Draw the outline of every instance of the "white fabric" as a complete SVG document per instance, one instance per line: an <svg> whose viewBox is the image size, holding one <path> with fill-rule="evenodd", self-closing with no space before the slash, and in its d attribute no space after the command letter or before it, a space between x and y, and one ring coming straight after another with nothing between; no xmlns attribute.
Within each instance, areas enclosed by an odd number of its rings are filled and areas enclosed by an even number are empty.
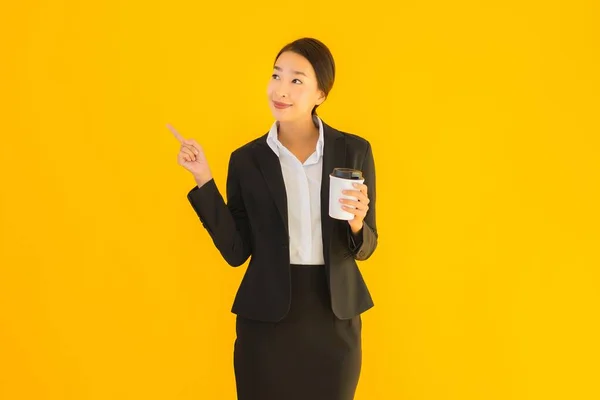
<svg viewBox="0 0 600 400"><path fill-rule="evenodd" d="M315 115L314 119L319 124L319 136L315 151L303 164L278 140L278 121L274 122L268 134L267 143L279 158L287 195L288 219L290 242L290 263L311 265L324 264L323 246L321 226L321 204L320 193L321 189L323 149L324 145L323 122Z"/></svg>

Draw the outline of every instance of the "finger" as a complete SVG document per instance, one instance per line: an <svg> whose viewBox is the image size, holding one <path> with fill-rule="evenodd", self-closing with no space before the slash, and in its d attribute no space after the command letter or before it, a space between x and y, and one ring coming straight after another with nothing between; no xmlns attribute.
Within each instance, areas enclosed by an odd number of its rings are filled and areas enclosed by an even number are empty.
<svg viewBox="0 0 600 400"><path fill-rule="evenodd" d="M190 149L195 155L199 154L199 150L195 147L193 145L184 143L184 144L181 145L185 147Z"/></svg>
<svg viewBox="0 0 600 400"><path fill-rule="evenodd" d="M369 206L365 203L357 201L346 199L340 199L341 202L346 205L355 207L355 208L363 210L366 212L369 208Z"/></svg>
<svg viewBox="0 0 600 400"><path fill-rule="evenodd" d="M199 148L201 148L201 146L195 139L191 138L187 140L187 142Z"/></svg>
<svg viewBox="0 0 600 400"><path fill-rule="evenodd" d="M349 199L342 199L344 198L340 199L340 202L346 205L357 207L358 207L362 204L360 202L355 200Z"/></svg>
<svg viewBox="0 0 600 400"><path fill-rule="evenodd" d="M184 140L183 144L193 149L198 155L202 148L194 139L187 139L185 140Z"/></svg>
<svg viewBox="0 0 600 400"><path fill-rule="evenodd" d="M355 183L354 182L353 186L362 192L366 195L368 192L368 188L365 184Z"/></svg>
<svg viewBox="0 0 600 400"><path fill-rule="evenodd" d="M203 149L201 145L194 139L192 138L193 139L189 139L185 142L191 145L200 151L203 151Z"/></svg>
<svg viewBox="0 0 600 400"><path fill-rule="evenodd" d="M180 143L184 143L185 140L181 134L173 127L169 124L166 124L167 128L172 132L175 137Z"/></svg>
<svg viewBox="0 0 600 400"><path fill-rule="evenodd" d="M184 161L187 162L191 162L191 158L188 154L181 152L179 154L179 158Z"/></svg>
<svg viewBox="0 0 600 400"><path fill-rule="evenodd" d="M192 153L197 155L199 153L198 149L194 148L192 145L188 144L182 143L181 147L182 149L185 148L190 150L191 152Z"/></svg>
<svg viewBox="0 0 600 400"><path fill-rule="evenodd" d="M357 198L362 202L367 204L371 201L368 198L366 194L361 191L357 190L345 190L344 189L343 194L353 196Z"/></svg>
<svg viewBox="0 0 600 400"><path fill-rule="evenodd" d="M357 208L350 207L346 205L342 205L342 208L346 211L348 212L364 219L364 218L366 215L366 211L361 209Z"/></svg>
<svg viewBox="0 0 600 400"><path fill-rule="evenodd" d="M196 157L192 149L191 149L187 147L182 146L181 148L181 152L188 155L194 162L196 159Z"/></svg>

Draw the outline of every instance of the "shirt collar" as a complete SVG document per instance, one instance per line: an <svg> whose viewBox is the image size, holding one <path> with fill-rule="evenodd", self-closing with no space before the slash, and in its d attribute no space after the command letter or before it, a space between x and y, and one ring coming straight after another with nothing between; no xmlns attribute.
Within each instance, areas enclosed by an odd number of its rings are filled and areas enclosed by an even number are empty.
<svg viewBox="0 0 600 400"><path fill-rule="evenodd" d="M267 137L267 143L278 157L280 156L280 150L283 146L278 138L278 121L274 121L271 127ZM323 155L324 139L324 131L323 124L321 120L317 115L313 115L313 121L318 122L319 130L319 136L316 147L317 156L320 157Z"/></svg>

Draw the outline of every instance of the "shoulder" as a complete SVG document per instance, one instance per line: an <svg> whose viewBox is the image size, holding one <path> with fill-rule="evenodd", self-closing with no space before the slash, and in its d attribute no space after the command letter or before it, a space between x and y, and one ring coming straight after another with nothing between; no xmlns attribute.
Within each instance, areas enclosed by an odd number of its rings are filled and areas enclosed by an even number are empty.
<svg viewBox="0 0 600 400"><path fill-rule="evenodd" d="M370 149L371 145L367 139L360 135L356 133L352 133L344 131L328 126L328 128L345 139L346 147L354 150L358 152L366 153L366 151Z"/></svg>
<svg viewBox="0 0 600 400"><path fill-rule="evenodd" d="M354 146L365 149L369 147L370 147L370 142L365 138L356 134L341 132L345 137L348 144Z"/></svg>
<svg viewBox="0 0 600 400"><path fill-rule="evenodd" d="M261 145L266 144L266 140L268 132L248 142L243 144L235 149L231 153L231 159L241 159L250 157L255 150L257 146Z"/></svg>

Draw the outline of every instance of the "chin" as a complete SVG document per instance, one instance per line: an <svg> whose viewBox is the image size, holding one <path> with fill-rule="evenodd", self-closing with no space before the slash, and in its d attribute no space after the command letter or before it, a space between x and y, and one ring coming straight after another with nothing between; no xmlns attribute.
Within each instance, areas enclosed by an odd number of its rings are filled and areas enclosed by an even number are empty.
<svg viewBox="0 0 600 400"><path fill-rule="evenodd" d="M294 115L295 114L289 113L289 110L281 110L273 108L272 107L271 112L273 116L276 120L281 121L287 122L288 121L292 121L296 119Z"/></svg>

